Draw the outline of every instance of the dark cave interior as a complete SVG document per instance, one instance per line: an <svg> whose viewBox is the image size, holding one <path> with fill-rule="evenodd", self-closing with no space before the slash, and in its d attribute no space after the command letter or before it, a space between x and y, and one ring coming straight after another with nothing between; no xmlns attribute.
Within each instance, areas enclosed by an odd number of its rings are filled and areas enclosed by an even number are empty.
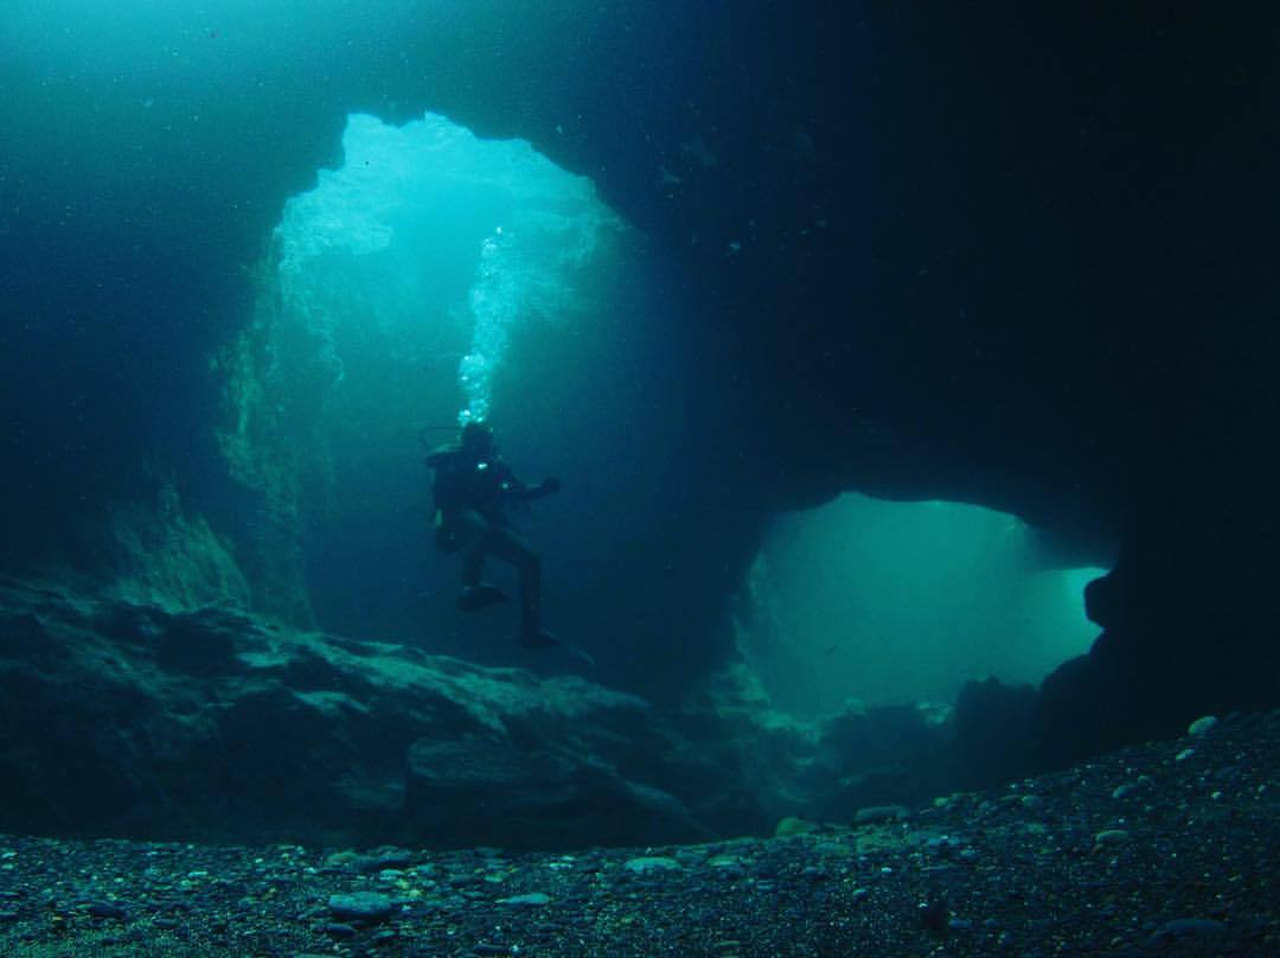
<svg viewBox="0 0 1280 958"><path fill-rule="evenodd" d="M591 178L603 199L641 232L681 310L671 332L706 360L680 411L664 419L663 443L679 453L680 471L644 532L617 559L616 579L661 583L661 596L627 615L647 653L605 662L611 682L648 693L692 682L732 654L724 611L755 557L767 518L857 492L893 499L973 502L1020 517L1052 542L1064 565L1099 564L1118 545L1114 568L1087 588L1088 615L1104 630L1090 653L1061 667L1042 686L1016 753L1051 765L1178 728L1199 714L1277 704L1277 464L1272 438L1280 422L1273 270L1280 79L1273 49L1280 13L1268 7L1082 3L1050 8L1000 2L974 10L718 1L701 5L550 3L538 32L514 30L522 4L502 0L463 17L425 17L407 29L394 3L338 40L318 29L297 39L293 54L221 83L202 76L139 110L151 63L118 81L109 55L49 74L24 55L4 58L2 118L11 131L1 169L0 286L7 300L3 355L5 568L16 573L67 552L90 564L82 532L114 501L171 475L185 502L238 542L251 537L263 497L229 486L210 432L221 394L208 357L225 345L228 317L249 317L256 293L251 273L285 202L339 162L342 125L353 110L400 124L431 109L487 137L522 137L565 169ZM269 37L272 23L236 23L234 3L218 36ZM974 741L986 734L1001 719L998 701L974 709Z"/></svg>

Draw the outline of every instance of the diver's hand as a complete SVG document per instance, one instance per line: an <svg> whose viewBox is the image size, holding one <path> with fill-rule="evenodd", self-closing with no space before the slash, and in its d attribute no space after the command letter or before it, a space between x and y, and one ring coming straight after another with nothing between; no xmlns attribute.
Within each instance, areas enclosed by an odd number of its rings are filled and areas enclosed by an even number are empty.
<svg viewBox="0 0 1280 958"><path fill-rule="evenodd" d="M539 495L547 495L554 494L560 491L561 484L559 479L554 477L547 477L540 485L538 491Z"/></svg>

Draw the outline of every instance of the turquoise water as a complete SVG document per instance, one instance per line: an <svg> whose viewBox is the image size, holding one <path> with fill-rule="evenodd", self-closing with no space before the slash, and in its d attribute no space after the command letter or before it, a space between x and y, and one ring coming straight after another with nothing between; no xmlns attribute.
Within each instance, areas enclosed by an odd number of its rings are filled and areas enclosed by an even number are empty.
<svg viewBox="0 0 1280 958"><path fill-rule="evenodd" d="M591 322L574 287L593 263L604 232L621 230L623 224L596 197L590 180L564 172L521 140L486 141L435 113L397 127L365 114L350 115L343 138L343 164L335 170L321 170L316 188L290 200L275 234L279 249L276 277L286 306L300 325L335 349L339 338L357 352L362 342L377 342L383 353L367 360L421 364L431 378L452 371L461 392L461 408L450 415L435 409L423 410L433 422L488 420L493 412L493 392L513 337L526 326ZM335 377L342 378L342 357L334 353Z"/></svg>
<svg viewBox="0 0 1280 958"><path fill-rule="evenodd" d="M513 660L504 619L460 620L452 608L458 569L431 548L429 480L420 454L468 418L491 418L508 459L531 481L555 473L565 489L521 521L547 563L547 617L602 659L602 679L670 688L729 654L723 606L744 581L766 507L766 468L785 477L804 463L765 463L768 433L789 416L758 367L741 373L734 286L795 249L834 250L861 230L858 203L788 205L839 142L820 97L784 121L769 93L732 67L737 56L812 83L805 35L726 33L723 3L696 17L685 8L572 2L467 4L397 0L227 4L13 0L0 15L0 112L4 122L0 274L10 309L1 385L13 425L1 439L10 469L8 549L18 563L45 552L76 555L83 531L124 501L143 513L172 491L190 520L205 519L252 582L257 603L292 576L322 628L422 645L499 664ZM786 636L761 663L780 700L946 696L961 679L991 672L1030 681L1089 642L1076 584L1055 573L1033 573L989 543L995 532L952 516L941 553L913 523L841 518L846 549L779 519L757 565ZM872 181L862 159L848 173L854 198ZM785 182L752 164L763 156L783 157ZM817 344L821 355L858 356L848 342Z"/></svg>
<svg viewBox="0 0 1280 958"><path fill-rule="evenodd" d="M740 633L743 647L779 707L811 718L837 711L852 701L870 706L922 701L951 702L963 682L996 676L1005 682L1038 684L1056 665L1087 651L1100 629L1085 618L1082 599L1085 582L1105 572L1104 568L1044 569L1032 530L1016 518L980 507L946 502L889 502L849 493L824 506L775 518L749 579L754 611Z"/></svg>

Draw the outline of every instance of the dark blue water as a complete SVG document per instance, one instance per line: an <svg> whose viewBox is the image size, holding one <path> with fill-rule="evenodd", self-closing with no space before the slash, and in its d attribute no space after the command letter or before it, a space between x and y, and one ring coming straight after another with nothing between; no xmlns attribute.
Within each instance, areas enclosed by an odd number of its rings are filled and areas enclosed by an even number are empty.
<svg viewBox="0 0 1280 958"><path fill-rule="evenodd" d="M815 17L775 16L768 4L539 4L364 3L116 5L16 0L0 16L0 261L5 557L8 567L71 566L108 584L120 565L102 521L123 503L154 503L173 488L187 520L205 519L245 574L255 608L300 624L402 641L493 662L513 661L510 615L464 620L452 611L457 565L433 550L422 429L434 443L467 414L490 418L510 463L530 481L556 474L565 488L522 520L547 565L546 618L594 652L604 677L654 688L724 656L732 643L725 598L741 586L778 487L807 487L796 459L769 450L814 451L809 435L857 428L823 379L879 375L848 343L833 374L831 330L860 323L840 294L874 311L900 271L918 285L910 304L957 317L936 335L941 357L971 347L971 265L1010 253L1007 236L1032 223L1047 264L1070 263L1081 243L1150 250L1145 240L1042 227L1037 176L1066 185L1054 208L1096 207L1144 152L1136 143L1172 123L1172 104L1117 141L1114 172L1085 184L1070 176L1071 158L1096 157L1089 128L1068 132L997 71L965 73L923 115L878 92L884 76L952 81L943 24L924 24L918 63L884 51L911 49L911 17L840 20L842 58L810 56ZM1026 150L1042 165L1013 164L1007 190L959 189ZM1072 336L1033 323L998 348L1013 350L1047 335L1056 349L1084 350ZM1023 269L987 301L1015 303L1049 274ZM945 216L965 223L945 236L916 228L945 194ZM744 348L744 323L755 308L785 318ZM1070 313L1079 289L1068 284L1039 305L1057 317ZM909 336L911 309L869 338ZM1061 354L1051 349L1019 373L1030 383ZM770 382L796 375L795 403L781 400ZM887 210L871 201L891 185L905 206ZM1058 82L1044 83L1056 109L1075 94ZM896 152L876 150L873 132L890 130ZM912 402L909 385L893 386L884 402ZM1067 408L1097 399L1064 393L1051 400ZM1053 72L1028 52L1026 68L1042 79ZM1001 109L972 107L1007 89ZM934 192L902 188L928 173ZM962 127L947 97L967 104ZM888 245L870 249L872 226Z"/></svg>

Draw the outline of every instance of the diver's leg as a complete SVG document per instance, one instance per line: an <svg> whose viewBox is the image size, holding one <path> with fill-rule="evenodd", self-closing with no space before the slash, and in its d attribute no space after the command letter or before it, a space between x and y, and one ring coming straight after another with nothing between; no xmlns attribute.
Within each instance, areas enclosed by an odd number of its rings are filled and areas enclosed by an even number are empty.
<svg viewBox="0 0 1280 958"><path fill-rule="evenodd" d="M462 560L462 579L464 587L474 587L480 583L483 575L485 556L485 538L488 531L488 525L480 515L472 511L464 511L458 515L454 523Z"/></svg>
<svg viewBox="0 0 1280 958"><path fill-rule="evenodd" d="M541 634L541 560L535 553L528 552L527 557L520 566L520 587L522 622L521 635L527 639Z"/></svg>
<svg viewBox="0 0 1280 958"><path fill-rule="evenodd" d="M541 560L516 533L505 527L492 527L486 538L486 551L511 563L519 571L521 596L521 641L528 645L555 644L554 640L544 634L541 628Z"/></svg>
<svg viewBox="0 0 1280 958"><path fill-rule="evenodd" d="M501 589L482 581L489 534L491 530L488 522L476 512L466 511L459 516L456 525L462 559L462 571L463 589L457 603L462 611L478 611L496 603L508 600L508 596Z"/></svg>

